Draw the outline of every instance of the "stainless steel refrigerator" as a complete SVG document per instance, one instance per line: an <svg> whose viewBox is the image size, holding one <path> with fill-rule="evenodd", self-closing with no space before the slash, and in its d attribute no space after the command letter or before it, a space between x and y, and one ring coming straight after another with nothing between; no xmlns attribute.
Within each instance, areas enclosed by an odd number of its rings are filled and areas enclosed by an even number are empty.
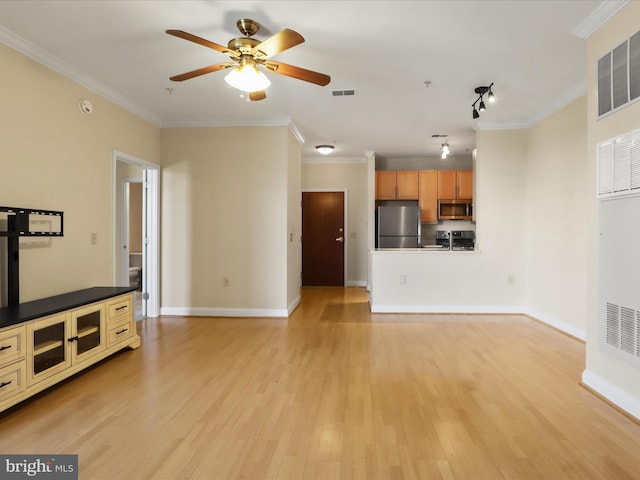
<svg viewBox="0 0 640 480"><path fill-rule="evenodd" d="M419 248L421 244L421 210L419 206L378 206L376 214L376 248Z"/></svg>

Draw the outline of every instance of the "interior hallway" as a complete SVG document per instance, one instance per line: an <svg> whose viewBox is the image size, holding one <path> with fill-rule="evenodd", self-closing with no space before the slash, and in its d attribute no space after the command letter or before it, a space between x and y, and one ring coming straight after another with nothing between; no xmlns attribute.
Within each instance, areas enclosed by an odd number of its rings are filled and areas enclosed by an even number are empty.
<svg viewBox="0 0 640 480"><path fill-rule="evenodd" d="M78 453L81 480L157 479L340 479L467 478L568 479L636 478L640 469L640 427L578 385L585 358L585 344L526 317L502 315L370 315L364 288L303 288L301 304L290 318L204 318L164 317L140 321L141 348L119 354L0 415L0 453Z"/></svg>

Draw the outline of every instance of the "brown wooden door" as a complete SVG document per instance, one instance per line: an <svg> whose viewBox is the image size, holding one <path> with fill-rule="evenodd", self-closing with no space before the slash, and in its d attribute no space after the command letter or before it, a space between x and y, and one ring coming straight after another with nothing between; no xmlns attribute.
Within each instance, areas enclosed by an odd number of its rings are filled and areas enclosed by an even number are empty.
<svg viewBox="0 0 640 480"><path fill-rule="evenodd" d="M344 286L344 192L302 192L302 286Z"/></svg>

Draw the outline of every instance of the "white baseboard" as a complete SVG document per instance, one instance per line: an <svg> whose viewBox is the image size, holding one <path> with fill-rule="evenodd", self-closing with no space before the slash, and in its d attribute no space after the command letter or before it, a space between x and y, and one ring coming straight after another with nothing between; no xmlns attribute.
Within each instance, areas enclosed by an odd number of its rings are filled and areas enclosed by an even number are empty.
<svg viewBox="0 0 640 480"><path fill-rule="evenodd" d="M372 313L431 313L476 314L524 314L524 308L519 306L476 306L454 305L382 305L371 303L371 309Z"/></svg>
<svg viewBox="0 0 640 480"><path fill-rule="evenodd" d="M347 282L347 286L354 287L366 287L367 285L367 281L365 280L361 281L349 281Z"/></svg>
<svg viewBox="0 0 640 480"><path fill-rule="evenodd" d="M292 315L291 314L300 303L301 302L301 298L300 295L298 295L289 306L288 309L288 315Z"/></svg>
<svg viewBox="0 0 640 480"><path fill-rule="evenodd" d="M569 335L586 342L586 330L578 328L572 325L542 313L529 308L525 308L524 314L549 325L568 334Z"/></svg>
<svg viewBox="0 0 640 480"><path fill-rule="evenodd" d="M288 317L289 313L286 309L245 309L223 308L191 307L161 307L160 311L161 315L172 316L199 316L222 317Z"/></svg>
<svg viewBox="0 0 640 480"><path fill-rule="evenodd" d="M585 369L582 375L582 383L618 407L637 419L640 420L640 400L634 397L590 371Z"/></svg>

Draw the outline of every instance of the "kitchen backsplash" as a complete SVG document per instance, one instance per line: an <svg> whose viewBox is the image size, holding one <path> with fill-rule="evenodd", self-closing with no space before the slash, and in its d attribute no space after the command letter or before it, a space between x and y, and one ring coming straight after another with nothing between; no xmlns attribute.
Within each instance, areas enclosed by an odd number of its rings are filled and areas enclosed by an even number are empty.
<svg viewBox="0 0 640 480"><path fill-rule="evenodd" d="M437 224L422 224L421 228L422 240L422 245L431 245L435 244L435 232L442 230L446 231L457 230L465 230L476 231L476 225L470 221L458 220L444 220L446 221L441 221Z"/></svg>

